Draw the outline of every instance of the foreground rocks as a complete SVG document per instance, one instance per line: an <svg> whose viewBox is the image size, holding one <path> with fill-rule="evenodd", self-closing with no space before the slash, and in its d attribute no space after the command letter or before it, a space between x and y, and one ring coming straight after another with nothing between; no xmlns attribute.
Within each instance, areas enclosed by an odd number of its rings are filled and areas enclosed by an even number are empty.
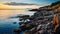
<svg viewBox="0 0 60 34"><path fill-rule="evenodd" d="M15 33L18 34L20 33L23 32L23 34L56 34L57 33L57 30L59 32L58 30L60 29L60 27L59 27L58 16L56 16L56 15L58 15L59 11L58 9L55 9L53 10L53 9L49 9L45 7L40 8L38 10L36 10L36 13L34 13L34 15L31 16L31 17L28 16L27 18L25 16L21 18L24 20L23 22L19 22L19 25L20 25L19 29L16 30L14 30ZM26 19L29 19L25 22ZM55 15L55 16L54 16ZM25 17L25 18L24 17ZM58 26L58 27L57 27ZM17 32L17 33L16 32Z"/></svg>
<svg viewBox="0 0 60 34"><path fill-rule="evenodd" d="M35 13L34 14L34 15L29 18L30 21L25 22L21 23L20 21L20 25L19 29L22 31L23 31L24 34L51 34L55 24L52 24L51 22L54 15L54 12L53 11L49 11L43 10L45 11L39 11Z"/></svg>

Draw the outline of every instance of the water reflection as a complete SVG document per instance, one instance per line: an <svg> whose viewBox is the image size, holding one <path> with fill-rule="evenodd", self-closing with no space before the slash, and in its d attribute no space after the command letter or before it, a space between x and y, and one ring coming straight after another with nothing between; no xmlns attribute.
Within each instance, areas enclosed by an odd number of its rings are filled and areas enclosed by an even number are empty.
<svg viewBox="0 0 60 34"><path fill-rule="evenodd" d="M9 18L9 17L15 16L19 14L24 14L24 15L33 15L33 13L35 13L35 12L30 12L25 10L0 10L0 34L15 34L13 33L13 29L15 29L15 28L19 28L19 24L18 23L19 23L19 18ZM16 24L14 24L15 22ZM8 18L9 18L9 19Z"/></svg>
<svg viewBox="0 0 60 34"><path fill-rule="evenodd" d="M13 30L14 28L18 28L18 26L19 28L18 21L19 23L18 18L15 18L11 19L0 19L0 34L13 34ZM17 22L16 24L13 24L13 22Z"/></svg>
<svg viewBox="0 0 60 34"><path fill-rule="evenodd" d="M30 15L34 15L32 14L36 12L32 12L25 10L0 10L0 17L6 18L11 16L15 16L19 14Z"/></svg>

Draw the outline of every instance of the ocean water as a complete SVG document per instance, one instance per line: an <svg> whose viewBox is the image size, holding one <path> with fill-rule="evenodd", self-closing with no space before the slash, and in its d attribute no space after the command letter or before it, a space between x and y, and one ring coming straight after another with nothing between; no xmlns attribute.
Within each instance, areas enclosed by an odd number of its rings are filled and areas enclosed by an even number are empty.
<svg viewBox="0 0 60 34"><path fill-rule="evenodd" d="M13 34L13 29L14 29L19 27L18 20L19 22L18 18L9 19L5 19L1 18L0 21L0 34ZM13 24L13 22L18 22L15 24Z"/></svg>
<svg viewBox="0 0 60 34"><path fill-rule="evenodd" d="M13 16L15 16L19 14L30 15L34 15L32 14L36 12L28 11L28 9L23 9L21 10L0 10L0 17L7 18Z"/></svg>
<svg viewBox="0 0 60 34"><path fill-rule="evenodd" d="M15 28L19 28L19 24L18 23L19 23L19 18L9 18L10 17L18 15L18 14L24 14L24 15L33 15L35 12L31 12L27 10L0 10L0 34L14 34L13 29L15 29ZM16 24L13 24L13 22L16 22ZM9 18L9 19L8 19Z"/></svg>

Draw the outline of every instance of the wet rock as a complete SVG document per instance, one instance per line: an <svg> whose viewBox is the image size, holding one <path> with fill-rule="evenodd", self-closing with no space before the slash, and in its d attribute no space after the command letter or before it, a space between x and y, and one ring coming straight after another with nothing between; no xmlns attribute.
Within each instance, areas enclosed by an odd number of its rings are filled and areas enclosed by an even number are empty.
<svg viewBox="0 0 60 34"><path fill-rule="evenodd" d="M13 22L13 24L16 24L18 22Z"/></svg>
<svg viewBox="0 0 60 34"><path fill-rule="evenodd" d="M25 34L52 34L52 30L54 29L55 25L56 24L52 24L55 22L51 23L51 22L53 19L55 12L58 12L56 11L54 12L53 10L48 8L49 7L42 7L38 9L39 10L35 9L30 11L36 11L38 12L34 13L35 14L30 17L28 16L22 16L20 17L24 19L23 20L29 19L31 21L27 21L22 23L23 22L19 23L20 24L20 28L23 32ZM59 28L58 27L58 29L59 29Z"/></svg>
<svg viewBox="0 0 60 34"><path fill-rule="evenodd" d="M44 12L37 12L33 16L31 16L32 20L29 21L24 23L23 23L24 25L20 27L21 28L21 30L25 32L26 30L30 32L26 32L31 34L34 34L35 32L40 32L40 34L47 34L48 33L48 29L47 28L52 25L49 25L48 23L50 23L51 20L50 19L53 19L51 17L53 17L53 14L49 14L50 12L49 11L47 12L47 11L44 11ZM47 14L46 16L45 14ZM52 16L49 15L52 15ZM50 28L51 29L52 27ZM48 25L47 24L48 24ZM49 26L48 25L49 25ZM45 31L46 31L46 32ZM36 34L37 34L37 33ZM39 33L38 33L39 34Z"/></svg>
<svg viewBox="0 0 60 34"><path fill-rule="evenodd" d="M19 25L22 25L23 23L24 22L19 22Z"/></svg>
<svg viewBox="0 0 60 34"><path fill-rule="evenodd" d="M14 33L17 34L18 34L22 31L19 29L14 29Z"/></svg>

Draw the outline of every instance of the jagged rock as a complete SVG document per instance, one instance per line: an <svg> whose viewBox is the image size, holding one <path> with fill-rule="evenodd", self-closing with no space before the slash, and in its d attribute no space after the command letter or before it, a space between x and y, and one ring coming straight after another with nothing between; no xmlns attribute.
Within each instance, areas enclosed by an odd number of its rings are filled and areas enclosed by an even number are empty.
<svg viewBox="0 0 60 34"><path fill-rule="evenodd" d="M19 25L22 25L23 23L24 22L19 22Z"/></svg>
<svg viewBox="0 0 60 34"><path fill-rule="evenodd" d="M54 14L58 11L55 10L54 12L53 8L49 9L47 5L47 7L43 7L38 9L39 10L35 10L38 12L34 13L35 14L30 17L28 15L27 17L25 16L20 17L26 20L25 18L27 18L31 21L29 21L22 23L18 23L20 24L20 28L23 32L25 34L52 34L52 32L55 26L54 21L52 24L51 21L53 20ZM33 11L34 11L34 10L33 9ZM30 18L28 18L28 17L29 17ZM59 28L58 27L58 29L59 29Z"/></svg>
<svg viewBox="0 0 60 34"><path fill-rule="evenodd" d="M48 29L47 29L49 26L48 26L49 25L48 23L50 23L51 19L53 18L54 13L50 11L44 11L42 12L41 10L40 12L37 12L33 16L30 17L34 19L32 19L33 20L27 21L28 22L22 23L23 26L20 27L20 28L22 31L26 31L26 30L30 32L25 32L25 34L27 33L34 34L35 32L37 32L36 34L39 32L40 32L40 34L46 34L46 32L48 33ZM51 29L52 27L50 28ZM24 24L24 25L23 25ZM48 24L48 25L47 24ZM45 31L46 31L46 32Z"/></svg>
<svg viewBox="0 0 60 34"><path fill-rule="evenodd" d="M14 33L17 34L18 34L22 31L19 29L14 29Z"/></svg>

